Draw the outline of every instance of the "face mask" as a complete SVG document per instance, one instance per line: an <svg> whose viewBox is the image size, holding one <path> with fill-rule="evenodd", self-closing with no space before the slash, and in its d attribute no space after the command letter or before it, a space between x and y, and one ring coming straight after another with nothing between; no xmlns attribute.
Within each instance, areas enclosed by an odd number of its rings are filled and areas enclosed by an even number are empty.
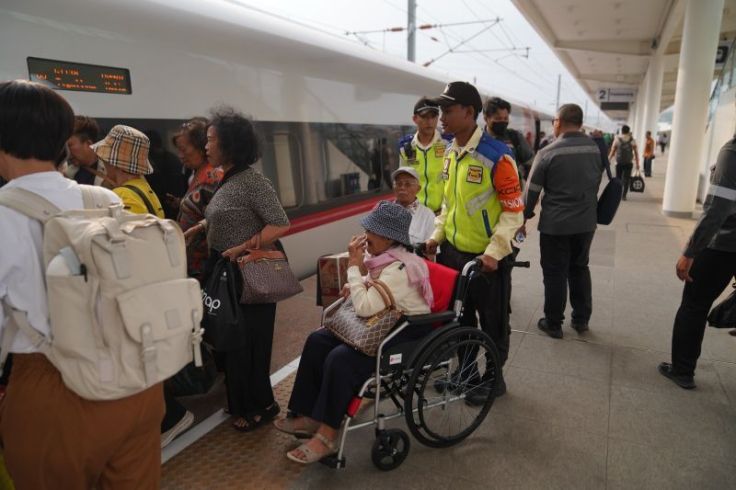
<svg viewBox="0 0 736 490"><path fill-rule="evenodd" d="M493 122L491 125L491 130L494 134L498 135L502 135L506 130L508 126L508 122Z"/></svg>

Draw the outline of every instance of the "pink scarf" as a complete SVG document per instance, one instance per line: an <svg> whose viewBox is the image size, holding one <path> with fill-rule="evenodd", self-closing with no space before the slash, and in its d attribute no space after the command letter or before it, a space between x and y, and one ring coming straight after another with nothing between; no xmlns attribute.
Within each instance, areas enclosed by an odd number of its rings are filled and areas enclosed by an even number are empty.
<svg viewBox="0 0 736 490"><path fill-rule="evenodd" d="M434 303L433 293L431 287L428 268L424 260L400 246L390 248L377 256L372 256L364 261L367 268L372 279L378 279L383 269L390 264L397 261L403 263L406 269L410 285L421 291L422 294L429 307L432 308Z"/></svg>

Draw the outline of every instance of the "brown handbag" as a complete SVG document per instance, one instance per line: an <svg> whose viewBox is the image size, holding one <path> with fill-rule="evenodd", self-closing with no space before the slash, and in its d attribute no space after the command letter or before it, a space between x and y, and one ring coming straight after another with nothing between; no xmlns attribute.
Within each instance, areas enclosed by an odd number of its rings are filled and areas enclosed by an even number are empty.
<svg viewBox="0 0 736 490"><path fill-rule="evenodd" d="M248 254L241 257L237 261L243 281L243 289L240 301L243 304L262 304L279 302L302 292L303 288L289 266L286 255L278 250L251 249Z"/></svg>
<svg viewBox="0 0 736 490"><path fill-rule="evenodd" d="M325 319L324 327L343 342L360 351L370 356L375 356L380 344L404 314L396 308L393 296L386 284L377 280L369 282L369 287L373 286L381 296L386 306L385 309L367 318L357 316L351 297L347 298L334 312Z"/></svg>

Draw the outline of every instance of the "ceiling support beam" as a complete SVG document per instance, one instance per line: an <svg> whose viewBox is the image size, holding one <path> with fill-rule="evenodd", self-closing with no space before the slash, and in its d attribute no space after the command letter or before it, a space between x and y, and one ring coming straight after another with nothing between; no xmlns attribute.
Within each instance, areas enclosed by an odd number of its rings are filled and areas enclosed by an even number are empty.
<svg viewBox="0 0 736 490"><path fill-rule="evenodd" d="M608 40L600 40L566 41L558 40L552 45L556 49L579 51L626 56L650 56L652 49L652 40L623 40L612 39Z"/></svg>

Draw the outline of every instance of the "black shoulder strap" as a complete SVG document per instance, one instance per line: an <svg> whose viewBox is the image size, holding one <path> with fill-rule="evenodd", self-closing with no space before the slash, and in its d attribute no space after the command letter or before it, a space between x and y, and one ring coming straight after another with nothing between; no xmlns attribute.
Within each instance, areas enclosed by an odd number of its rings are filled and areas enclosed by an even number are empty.
<svg viewBox="0 0 736 490"><path fill-rule="evenodd" d="M143 191L136 187L131 185L123 185L123 187L131 190L135 192L143 201L147 209L148 213L157 216L157 214L154 209L152 204Z"/></svg>

